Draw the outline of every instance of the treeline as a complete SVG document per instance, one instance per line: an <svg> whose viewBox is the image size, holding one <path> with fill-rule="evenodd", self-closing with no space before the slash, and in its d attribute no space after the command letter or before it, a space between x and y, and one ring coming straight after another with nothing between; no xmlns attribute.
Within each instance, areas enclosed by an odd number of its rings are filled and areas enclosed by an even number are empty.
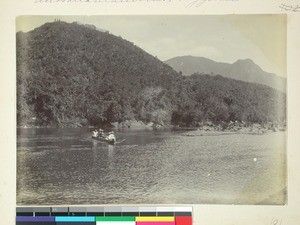
<svg viewBox="0 0 300 225"><path fill-rule="evenodd" d="M236 120L248 122L264 123L269 122L278 123L285 120L285 94L281 93L262 85L248 83L224 78L220 76L210 76L196 74L190 77L183 77L168 66L130 42L105 32L100 32L75 23L56 22L48 23L28 33L17 32L17 121L20 126L32 123L41 126L65 126L69 124L96 125L101 125L135 119L147 122L178 124L184 126L194 126L204 121L212 121L216 123Z"/></svg>
<svg viewBox="0 0 300 225"><path fill-rule="evenodd" d="M190 77L186 78L181 90L184 90L184 94L180 103L172 115L172 121L176 123L181 123L187 125L195 125L207 121L211 121L218 125L223 122L238 121L242 121L250 123L261 123L259 124L274 123L276 124L285 122L286 114L286 96L282 93L263 85L249 83L241 81L225 78L220 75L213 76L207 75L194 74Z"/></svg>

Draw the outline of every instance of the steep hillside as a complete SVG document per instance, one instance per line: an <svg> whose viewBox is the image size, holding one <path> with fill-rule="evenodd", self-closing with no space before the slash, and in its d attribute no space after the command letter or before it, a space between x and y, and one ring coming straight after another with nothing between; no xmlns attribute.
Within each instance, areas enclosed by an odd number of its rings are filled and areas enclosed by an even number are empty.
<svg viewBox="0 0 300 225"><path fill-rule="evenodd" d="M28 33L17 33L17 68L19 89L18 90L18 109L20 121L25 120L32 116L37 117L40 123L47 123L51 121L61 122L71 119L83 117L92 122L100 121L104 122L129 118L135 115L135 109L129 100L136 99L141 91L148 86L170 88L178 74L165 64L128 41L105 32L101 32L75 23L54 22L46 24Z"/></svg>
<svg viewBox="0 0 300 225"><path fill-rule="evenodd" d="M178 72L182 71L182 74L188 76L194 73L214 74L215 75L219 74L229 78L250 82L255 83L263 84L281 91L286 93L286 79L283 78L271 73L268 73L264 71L250 59L239 60L232 64L226 63L216 62L212 60L203 57L184 56L180 57L177 57L164 61Z"/></svg>
<svg viewBox="0 0 300 225"><path fill-rule="evenodd" d="M192 88L196 102L200 103L198 113L201 111L204 117L215 122L228 121L247 121L253 123L258 123L263 124L272 121L285 121L286 111L286 96L280 92L260 84L253 84L246 82L225 78L219 75L215 76L193 74L190 78L192 81Z"/></svg>
<svg viewBox="0 0 300 225"><path fill-rule="evenodd" d="M72 124L83 124L101 125L135 119L149 122L181 124L185 126L196 125L200 122L207 121L212 121L216 123L238 120L252 123L257 122L261 123L272 122L276 123L285 120L285 113L277 108L285 109L285 95L263 85L246 83L224 78L220 76L214 77L195 75L188 77L182 76L170 67L128 41L97 29L75 23L56 22L48 23L28 33L17 32L17 117L18 125L25 125L31 123L41 126L68 126Z"/></svg>

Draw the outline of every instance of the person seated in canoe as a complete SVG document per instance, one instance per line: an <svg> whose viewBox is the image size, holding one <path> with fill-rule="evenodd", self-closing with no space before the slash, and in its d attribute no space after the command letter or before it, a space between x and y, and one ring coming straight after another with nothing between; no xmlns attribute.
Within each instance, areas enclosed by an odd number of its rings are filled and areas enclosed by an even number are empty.
<svg viewBox="0 0 300 225"><path fill-rule="evenodd" d="M111 141L116 142L116 137L113 131L112 131L108 133L107 140Z"/></svg>
<svg viewBox="0 0 300 225"><path fill-rule="evenodd" d="M106 136L103 130L104 129L99 128L98 132L99 130L99 137L101 138L105 138Z"/></svg>
<svg viewBox="0 0 300 225"><path fill-rule="evenodd" d="M98 137L98 131L95 129L92 133L92 137Z"/></svg>

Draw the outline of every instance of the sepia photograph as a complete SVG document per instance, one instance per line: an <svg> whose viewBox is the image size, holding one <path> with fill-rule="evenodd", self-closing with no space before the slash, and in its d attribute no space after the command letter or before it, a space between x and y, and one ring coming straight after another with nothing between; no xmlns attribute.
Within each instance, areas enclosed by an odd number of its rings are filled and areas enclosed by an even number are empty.
<svg viewBox="0 0 300 225"><path fill-rule="evenodd" d="M138 16L22 16L16 17L16 73L17 191L16 195L17 205L147 204L225 204L248 205L286 205L288 196L287 175L287 100L286 43L287 17L283 14L250 14L246 15L180 15L164 16L160 15Z"/></svg>

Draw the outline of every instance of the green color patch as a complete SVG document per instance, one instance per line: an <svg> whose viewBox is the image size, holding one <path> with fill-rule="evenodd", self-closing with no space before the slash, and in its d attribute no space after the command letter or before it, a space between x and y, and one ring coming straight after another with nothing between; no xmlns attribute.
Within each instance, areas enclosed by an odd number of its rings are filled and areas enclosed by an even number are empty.
<svg viewBox="0 0 300 225"><path fill-rule="evenodd" d="M96 221L135 221L135 217L131 217L123 216L125 217L119 216L107 216L105 217L96 217Z"/></svg>

